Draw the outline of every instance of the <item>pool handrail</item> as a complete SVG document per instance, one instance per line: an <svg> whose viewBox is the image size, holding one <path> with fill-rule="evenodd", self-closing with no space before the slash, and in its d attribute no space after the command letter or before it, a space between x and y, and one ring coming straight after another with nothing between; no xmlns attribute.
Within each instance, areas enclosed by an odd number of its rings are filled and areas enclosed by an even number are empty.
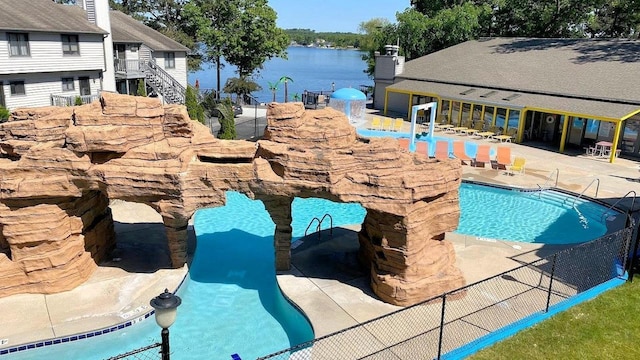
<svg viewBox="0 0 640 360"><path fill-rule="evenodd" d="M330 221L330 228L329 228L331 238L333 235L332 231L333 227L333 220L332 216L328 213L325 213L322 217L322 218L315 217L311 220L309 224L305 230L305 235L304 233L305 238L308 234L308 231L314 223L316 221L318 222L318 226L316 228L316 232L318 232L318 237L321 238L321 225L326 218L328 217Z"/></svg>
<svg viewBox="0 0 640 360"><path fill-rule="evenodd" d="M635 201L637 197L636 191L632 190L628 192L624 195L624 196L617 200L614 204L610 206L604 211L603 212L601 216L601 222L607 213L607 212L612 209L619 203L624 199L628 197L632 192L633 194L631 206L627 212L626 212L628 217L629 216L629 212L633 210L635 205Z"/></svg>
<svg viewBox="0 0 640 360"><path fill-rule="evenodd" d="M542 188L546 188L550 186L548 186L549 181L553 179L553 175L555 174L556 175L555 179L555 183L554 187L557 187L558 183L559 173L559 168L557 168L551 172L548 176L543 185Z"/></svg>
<svg viewBox="0 0 640 360"><path fill-rule="evenodd" d="M596 188L595 194L595 198L599 197L598 196L598 194L600 182L599 178L595 178L589 183L577 197L573 198L572 208L573 207L574 207L577 200L581 198L583 196L587 189L589 189L594 182L597 183Z"/></svg>

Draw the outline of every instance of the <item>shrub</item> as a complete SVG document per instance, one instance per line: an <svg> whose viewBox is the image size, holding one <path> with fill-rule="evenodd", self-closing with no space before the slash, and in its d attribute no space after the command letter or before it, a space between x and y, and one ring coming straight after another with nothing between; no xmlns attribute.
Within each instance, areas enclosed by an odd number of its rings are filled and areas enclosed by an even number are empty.
<svg viewBox="0 0 640 360"><path fill-rule="evenodd" d="M76 96L75 98L74 105L76 106L83 105L83 102L81 97L80 96Z"/></svg>
<svg viewBox="0 0 640 360"><path fill-rule="evenodd" d="M218 120L220 124L220 129L217 135L218 138L221 139L231 140L236 139L236 133L234 115L232 105L230 99L225 99L216 108L220 114Z"/></svg>
<svg viewBox="0 0 640 360"><path fill-rule="evenodd" d="M139 96L145 97L147 96L146 87L145 81L143 79L139 79L138 81L136 95Z"/></svg>
<svg viewBox="0 0 640 360"><path fill-rule="evenodd" d="M9 118L10 114L9 110L3 106L0 106L0 122L4 122L5 121Z"/></svg>
<svg viewBox="0 0 640 360"><path fill-rule="evenodd" d="M198 102L196 90L191 86L188 86L186 90L185 99L185 103L188 112L191 119L199 122L203 124L205 123L204 107Z"/></svg>

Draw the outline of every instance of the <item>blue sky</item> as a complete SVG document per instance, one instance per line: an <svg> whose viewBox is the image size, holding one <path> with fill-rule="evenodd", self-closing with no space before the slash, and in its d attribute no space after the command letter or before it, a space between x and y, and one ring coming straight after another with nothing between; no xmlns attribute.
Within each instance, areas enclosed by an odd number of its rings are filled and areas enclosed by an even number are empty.
<svg viewBox="0 0 640 360"><path fill-rule="evenodd" d="M284 29L297 28L310 29L319 32L357 32L360 23L377 17L386 18L395 24L395 13L409 7L410 0L321 0L317 1L311 0L269 0L269 4L278 14L277 26Z"/></svg>

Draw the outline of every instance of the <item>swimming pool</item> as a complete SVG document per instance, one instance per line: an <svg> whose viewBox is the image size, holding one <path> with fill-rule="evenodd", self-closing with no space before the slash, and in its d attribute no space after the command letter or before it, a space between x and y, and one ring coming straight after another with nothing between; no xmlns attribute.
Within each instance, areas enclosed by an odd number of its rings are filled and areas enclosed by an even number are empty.
<svg viewBox="0 0 640 360"><path fill-rule="evenodd" d="M275 227L262 203L235 192L227 192L227 206L216 208L199 210L194 219L198 247L186 282L178 293L184 299L177 320L171 330L172 359L193 359L230 358L231 354L237 353L244 359L250 359L280 350L313 338L312 328L304 316L283 297L277 284L274 267L273 234ZM601 217L606 208L584 200L574 202L572 198L558 192L524 192L474 184L463 183L460 189L461 218L457 233L489 238L531 242L570 243L586 241L597 238L607 231ZM122 330L90 339L15 353L2 359L29 359L48 358L71 359L103 359L159 341L159 330L152 319ZM335 226L362 223L366 212L359 204L339 204L321 199L303 199L295 198L292 207L293 240L300 238L314 217L320 218L327 213L332 215ZM322 229L328 228L328 223L322 223Z"/></svg>

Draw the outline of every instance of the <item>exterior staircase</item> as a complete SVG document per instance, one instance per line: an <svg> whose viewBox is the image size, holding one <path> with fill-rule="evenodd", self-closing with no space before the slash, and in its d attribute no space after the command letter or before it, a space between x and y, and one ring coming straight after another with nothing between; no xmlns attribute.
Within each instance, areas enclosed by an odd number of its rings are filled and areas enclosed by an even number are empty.
<svg viewBox="0 0 640 360"><path fill-rule="evenodd" d="M184 104L185 102L186 89L180 84L168 73L153 61L146 61L145 70L145 75L146 83L157 93L162 96L166 103L179 104Z"/></svg>

